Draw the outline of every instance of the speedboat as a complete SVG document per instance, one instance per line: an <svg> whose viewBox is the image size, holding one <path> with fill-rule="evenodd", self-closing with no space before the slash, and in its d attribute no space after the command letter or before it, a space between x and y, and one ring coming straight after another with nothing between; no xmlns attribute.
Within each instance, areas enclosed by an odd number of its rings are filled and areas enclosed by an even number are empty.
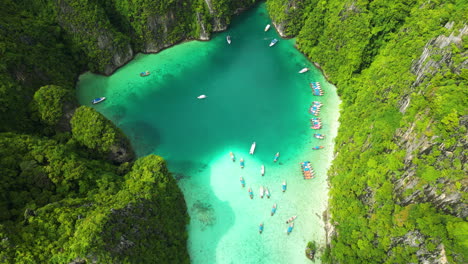
<svg viewBox="0 0 468 264"><path fill-rule="evenodd" d="M235 157L233 153L234 152L230 152L230 156L232 161L235 162Z"/></svg>
<svg viewBox="0 0 468 264"><path fill-rule="evenodd" d="M240 167L243 168L244 168L245 162L244 164L244 160L242 157L240 160Z"/></svg>
<svg viewBox="0 0 468 264"><path fill-rule="evenodd" d="M242 187L245 187L245 181L243 177L241 175L240 180L240 182Z"/></svg>
<svg viewBox="0 0 468 264"><path fill-rule="evenodd" d="M300 70L299 73L304 73L308 71L310 69L308 68L304 68Z"/></svg>
<svg viewBox="0 0 468 264"><path fill-rule="evenodd" d="M200 99L203 99L207 97L206 95L201 95L196 98Z"/></svg>
<svg viewBox="0 0 468 264"><path fill-rule="evenodd" d="M263 177L265 173L265 169L264 165L261 165L261 174Z"/></svg>
<svg viewBox="0 0 468 264"><path fill-rule="evenodd" d="M140 76L143 77L150 75L150 72L148 71L144 71L146 72L140 72Z"/></svg>
<svg viewBox="0 0 468 264"><path fill-rule="evenodd" d="M260 222L259 229L259 230L260 235L263 231L264 227L263 221L261 224Z"/></svg>
<svg viewBox="0 0 468 264"><path fill-rule="evenodd" d="M260 186L260 191L259 189L260 193L259 191L260 198L263 198L264 194L264 191L263 186Z"/></svg>
<svg viewBox="0 0 468 264"><path fill-rule="evenodd" d="M256 147L256 142L253 142L250 149L249 154L253 155Z"/></svg>
<svg viewBox="0 0 468 264"><path fill-rule="evenodd" d="M269 188L265 187L265 194L267 198L270 198L270 194L268 189Z"/></svg>
<svg viewBox="0 0 468 264"><path fill-rule="evenodd" d="M275 155L274 162L277 162L278 158L279 158L280 154L278 151Z"/></svg>
<svg viewBox="0 0 468 264"><path fill-rule="evenodd" d="M287 231L288 236L292 231L294 226L294 223L291 223L288 228Z"/></svg>
<svg viewBox="0 0 468 264"><path fill-rule="evenodd" d="M282 191L285 192L287 187L286 182L287 181L283 181L282 187Z"/></svg>
<svg viewBox="0 0 468 264"><path fill-rule="evenodd" d="M141 72L140 75L142 77L149 76L150 74L150 72L148 71L144 72Z"/></svg>
<svg viewBox="0 0 468 264"><path fill-rule="evenodd" d="M275 203L272 208L271 212L271 216L273 216L275 213L277 208L277 204Z"/></svg>
<svg viewBox="0 0 468 264"><path fill-rule="evenodd" d="M323 148L325 147L323 146L317 146L312 148L314 150L324 149Z"/></svg>
<svg viewBox="0 0 468 264"><path fill-rule="evenodd" d="M318 139L324 139L325 135L321 134L314 134L314 137Z"/></svg>
<svg viewBox="0 0 468 264"><path fill-rule="evenodd" d="M253 192L251 188L249 187L248 191L249 193L250 198L253 199Z"/></svg>
<svg viewBox="0 0 468 264"><path fill-rule="evenodd" d="M97 104L107 99L105 98L107 97L100 97L98 98L94 98L96 99L92 100L92 104Z"/></svg>
<svg viewBox="0 0 468 264"><path fill-rule="evenodd" d="M229 34L226 38L228 44L231 44L231 38Z"/></svg>
<svg viewBox="0 0 468 264"><path fill-rule="evenodd" d="M287 220L286 223L287 224L288 224L294 221L297 217L298 216L293 216Z"/></svg>
<svg viewBox="0 0 468 264"><path fill-rule="evenodd" d="M270 42L269 47L271 47L275 45L278 41L278 39L274 38L276 39L274 39Z"/></svg>
<svg viewBox="0 0 468 264"><path fill-rule="evenodd" d="M270 24L267 24L264 30L266 33L270 28Z"/></svg>

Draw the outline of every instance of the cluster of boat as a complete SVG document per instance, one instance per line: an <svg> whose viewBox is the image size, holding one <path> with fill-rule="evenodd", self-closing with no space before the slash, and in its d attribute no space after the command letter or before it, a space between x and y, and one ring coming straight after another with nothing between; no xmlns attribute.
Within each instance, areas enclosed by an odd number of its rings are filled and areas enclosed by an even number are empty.
<svg viewBox="0 0 468 264"><path fill-rule="evenodd" d="M259 194L260 198L266 197L269 198L271 197L269 188L263 185L259 187ZM298 216L293 216L286 221L287 224L289 224L287 231L287 235L291 233L294 225L293 221ZM248 153L252 156L255 152L256 146L256 142L253 142ZM277 210L277 205L278 204L274 203L271 209L271 216L274 216ZM254 198L254 193L251 187L248 187L248 194L251 200ZM243 176L239 178L242 188L246 186L246 182ZM287 184L284 180L281 186L283 194L287 189ZM280 156L280 152L277 152L274 157L273 162L277 162ZM259 233L261 234L264 229L264 224L262 221L259 226ZM235 162L236 158L232 150L229 154L232 161ZM243 158L240 158L240 165L243 169L245 165ZM265 167L263 164L261 167L261 175L263 176L265 172Z"/></svg>
<svg viewBox="0 0 468 264"><path fill-rule="evenodd" d="M275 38L270 42L269 47L270 47L274 46L279 40ZM231 44L232 40L231 42L231 36L229 35L227 35L226 38L227 43L230 44ZM264 30L266 32L270 29L271 25L269 24L267 24Z"/></svg>
<svg viewBox="0 0 468 264"><path fill-rule="evenodd" d="M312 104L312 105L309 110L309 111L312 115L317 116L320 114L320 109L323 104L321 102L317 101L313 101Z"/></svg>
<svg viewBox="0 0 468 264"><path fill-rule="evenodd" d="M322 128L322 125L321 118L317 117L313 118L311 118L310 121L312 126L311 127L312 129L317 130Z"/></svg>
<svg viewBox="0 0 468 264"><path fill-rule="evenodd" d="M310 162L311 161L305 161L301 163L301 167L304 180L305 179L313 179L315 177L315 173Z"/></svg>
<svg viewBox="0 0 468 264"><path fill-rule="evenodd" d="M289 225L286 231L287 235L289 235L292 231L294 227L294 222L293 222L297 217L298 216L294 216L290 218L285 222ZM263 232L264 228L264 224L262 221L259 226L259 233L261 234ZM276 209L276 204L274 204L273 208ZM274 214L272 210L272 215Z"/></svg>
<svg viewBox="0 0 468 264"><path fill-rule="evenodd" d="M316 96L320 96L324 95L324 93L319 82L311 82L310 85L312 89L312 94Z"/></svg>

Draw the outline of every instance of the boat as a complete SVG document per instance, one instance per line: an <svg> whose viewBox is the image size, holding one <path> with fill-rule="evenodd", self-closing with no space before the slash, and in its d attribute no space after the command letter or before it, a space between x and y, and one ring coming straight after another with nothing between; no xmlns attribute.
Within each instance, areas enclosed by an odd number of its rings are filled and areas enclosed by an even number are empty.
<svg viewBox="0 0 468 264"><path fill-rule="evenodd" d="M277 205L276 203L275 203L272 208L271 211L271 216L272 216L276 213Z"/></svg>
<svg viewBox="0 0 468 264"><path fill-rule="evenodd" d="M196 98L200 99L203 99L207 97L206 95L201 95Z"/></svg>
<svg viewBox="0 0 468 264"><path fill-rule="evenodd" d="M245 181L243 177L241 175L240 180L240 182L242 187L245 187Z"/></svg>
<svg viewBox="0 0 468 264"><path fill-rule="evenodd" d="M264 191L263 186L260 186L260 188L259 192L260 198L263 198L264 194Z"/></svg>
<svg viewBox="0 0 468 264"><path fill-rule="evenodd" d="M149 76L150 74L150 72L148 71L144 72L141 72L140 75L142 77Z"/></svg>
<svg viewBox="0 0 468 264"><path fill-rule="evenodd" d="M304 73L310 70L308 69L310 68L304 68L300 70L299 73Z"/></svg>
<svg viewBox="0 0 468 264"><path fill-rule="evenodd" d="M259 230L260 235L263 231L264 227L263 221L261 224L260 222L259 229Z"/></svg>
<svg viewBox="0 0 468 264"><path fill-rule="evenodd" d="M244 160L242 157L240 160L240 167L243 168L244 168L245 162L244 164Z"/></svg>
<svg viewBox="0 0 468 264"><path fill-rule="evenodd" d="M314 134L314 137L318 139L324 139L325 135L321 134Z"/></svg>
<svg viewBox="0 0 468 264"><path fill-rule="evenodd" d="M287 231L288 236L292 231L294 226L294 223L291 223L288 228Z"/></svg>
<svg viewBox="0 0 468 264"><path fill-rule="evenodd" d="M324 149L323 148L325 147L323 146L317 146L312 148L314 150Z"/></svg>
<svg viewBox="0 0 468 264"><path fill-rule="evenodd" d="M253 142L250 149L249 154L253 155L256 147L256 142Z"/></svg>
<svg viewBox="0 0 468 264"><path fill-rule="evenodd" d="M267 198L270 198L270 193L267 187L265 187L265 194Z"/></svg>
<svg viewBox="0 0 468 264"><path fill-rule="evenodd" d="M264 30L266 33L270 28L270 24L267 24Z"/></svg>
<svg viewBox="0 0 468 264"><path fill-rule="evenodd" d="M274 162L277 162L278 158L279 158L280 154L278 151L275 155L274 160Z"/></svg>
<svg viewBox="0 0 468 264"><path fill-rule="evenodd" d="M285 192L287 187L286 182L287 181L283 181L282 187L282 191Z"/></svg>
<svg viewBox="0 0 468 264"><path fill-rule="evenodd" d="M264 165L261 165L261 174L263 177L265 173L265 169Z"/></svg>
<svg viewBox="0 0 468 264"><path fill-rule="evenodd" d="M269 47L271 47L275 45L278 41L278 39L274 38L276 39L274 39L270 42Z"/></svg>
<svg viewBox="0 0 468 264"><path fill-rule="evenodd" d="M286 224L292 223L297 217L298 216L293 216L289 218L286 222Z"/></svg>
<svg viewBox="0 0 468 264"><path fill-rule="evenodd" d="M93 101L92 99L92 104L96 104L100 103L105 100L106 100L106 97L101 97L97 98L96 97Z"/></svg>
<svg viewBox="0 0 468 264"><path fill-rule="evenodd" d="M234 152L230 152L230 156L232 161L235 162L235 157L233 153Z"/></svg>
<svg viewBox="0 0 468 264"><path fill-rule="evenodd" d="M301 165L303 176L304 179L313 179L315 177L315 173L312 167L310 162L308 161L304 161L306 162L302 162Z"/></svg>
<svg viewBox="0 0 468 264"><path fill-rule="evenodd" d="M231 44L231 38L229 34L226 38L228 44Z"/></svg>
<svg viewBox="0 0 468 264"><path fill-rule="evenodd" d="M253 192L251 188L249 186L248 192L251 199L253 199Z"/></svg>

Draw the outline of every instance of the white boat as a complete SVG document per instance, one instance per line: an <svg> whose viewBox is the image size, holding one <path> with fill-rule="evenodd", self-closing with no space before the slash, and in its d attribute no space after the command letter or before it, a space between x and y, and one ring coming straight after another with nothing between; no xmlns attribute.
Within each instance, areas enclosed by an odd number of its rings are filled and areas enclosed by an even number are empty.
<svg viewBox="0 0 468 264"><path fill-rule="evenodd" d="M261 175L264 176L265 172L265 168L263 164L261 167Z"/></svg>
<svg viewBox="0 0 468 264"><path fill-rule="evenodd" d="M255 150L256 144L256 142L253 142L253 144L251 146L249 154L253 155Z"/></svg>
<svg viewBox="0 0 468 264"><path fill-rule="evenodd" d="M262 185L260 188L260 198L263 198L264 194L264 190Z"/></svg>
<svg viewBox="0 0 468 264"><path fill-rule="evenodd" d="M270 28L270 24L267 24L264 30L266 33Z"/></svg>
<svg viewBox="0 0 468 264"><path fill-rule="evenodd" d="M271 47L275 45L278 41L278 39L274 38L276 39L274 39L270 42L269 47Z"/></svg>
<svg viewBox="0 0 468 264"><path fill-rule="evenodd" d="M231 37L228 35L226 38L228 44L231 44Z"/></svg>
<svg viewBox="0 0 468 264"><path fill-rule="evenodd" d="M268 189L269 188L265 187L265 194L267 198L270 198L270 194Z"/></svg>
<svg viewBox="0 0 468 264"><path fill-rule="evenodd" d="M200 99L203 99L207 97L206 95L201 95L196 98Z"/></svg>
<svg viewBox="0 0 468 264"><path fill-rule="evenodd" d="M304 73L310 70L308 69L310 68L304 68L300 70L299 73Z"/></svg>
<svg viewBox="0 0 468 264"><path fill-rule="evenodd" d="M100 97L98 98L97 98L93 100L92 99L92 104L97 104L107 99L105 98L107 97Z"/></svg>

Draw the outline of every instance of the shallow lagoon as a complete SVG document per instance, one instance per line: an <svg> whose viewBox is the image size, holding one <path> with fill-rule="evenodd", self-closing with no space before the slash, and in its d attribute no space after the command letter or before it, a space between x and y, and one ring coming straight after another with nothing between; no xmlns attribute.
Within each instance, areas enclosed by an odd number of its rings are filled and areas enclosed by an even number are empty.
<svg viewBox="0 0 468 264"><path fill-rule="evenodd" d="M93 106L120 127L129 137L139 156L154 153L165 158L185 195L191 220L188 230L190 255L193 263L308 263L304 251L307 242L313 240L324 243L324 231L321 216L326 207L327 191L326 172L331 163L333 144L332 139L336 133L339 101L334 87L326 82L321 73L294 48L294 40L280 40L274 47L268 47L271 40L279 37L272 27L267 33L262 29L270 22L263 4L236 18L226 33L215 34L210 42L191 41L151 55L140 55L108 78L88 73L81 76L78 85L78 96L81 104L90 105L93 98L104 96L108 98L104 103ZM312 137L314 131L310 127L308 108L315 99L324 103L320 116L324 124L319 133L328 135L323 141ZM318 177L311 180L303 180L299 163L306 160L311 161ZM312 96L309 82L320 81L326 94L321 97ZM285 220L294 215L298 216L291 234L287 236ZM260 185L270 188L271 198L258 198ZM258 144L254 155L249 155L250 146L254 141ZM277 214L270 216L271 206L278 203ZM289 184L284 194L280 186L284 179ZM247 192L248 186L254 190L254 200L250 199ZM302 75L297 72L305 66L312 70ZM264 232L260 235L258 230L259 222L264 222ZM246 187L241 188L239 176L245 177ZM277 151L282 153L277 163L272 162ZM245 168L241 169L238 161L241 157L245 159ZM263 163L266 169L265 177L260 175L260 168ZM139 72L151 71L148 77L140 77ZM236 156L236 162L232 162L229 156L231 150ZM323 150L310 150L316 145L324 145ZM231 35L231 46L226 43L226 35ZM196 99L201 94L208 95L205 100Z"/></svg>

